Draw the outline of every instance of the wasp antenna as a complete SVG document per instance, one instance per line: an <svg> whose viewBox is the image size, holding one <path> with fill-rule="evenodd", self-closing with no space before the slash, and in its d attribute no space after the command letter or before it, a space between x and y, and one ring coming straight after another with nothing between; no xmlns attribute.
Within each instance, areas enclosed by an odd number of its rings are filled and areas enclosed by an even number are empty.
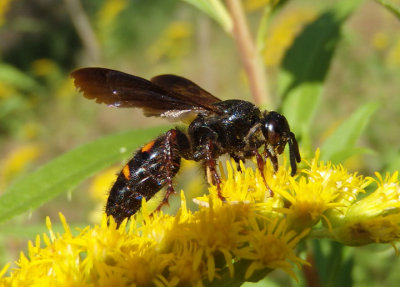
<svg viewBox="0 0 400 287"><path fill-rule="evenodd" d="M293 148L293 144L292 141L289 141L289 146L290 162L292 171L291 172L291 176L294 176L296 174L297 170L297 166L295 157L295 153Z"/></svg>
<svg viewBox="0 0 400 287"><path fill-rule="evenodd" d="M301 158L298 145L297 141L293 132L291 132L290 135L291 139L294 149L296 160L299 164L301 162Z"/></svg>
<svg viewBox="0 0 400 287"><path fill-rule="evenodd" d="M297 166L296 162L300 162L301 160L301 158L297 141L295 137L294 133L291 132L290 135L289 147L290 161L292 170L291 175L292 176L294 176L295 175L297 170Z"/></svg>

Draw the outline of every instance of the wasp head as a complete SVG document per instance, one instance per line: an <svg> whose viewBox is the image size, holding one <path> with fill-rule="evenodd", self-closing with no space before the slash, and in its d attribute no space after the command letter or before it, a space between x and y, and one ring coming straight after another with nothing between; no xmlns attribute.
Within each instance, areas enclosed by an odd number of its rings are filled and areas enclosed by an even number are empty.
<svg viewBox="0 0 400 287"><path fill-rule="evenodd" d="M283 153L285 147L287 142L289 145L289 150L291 166L292 170L291 174L292 176L296 173L297 169L296 163L301 161L298 145L294 133L290 131L289 125L285 117L277 112L272 111L265 114L262 123L262 132L266 141L266 145L270 152L274 155Z"/></svg>

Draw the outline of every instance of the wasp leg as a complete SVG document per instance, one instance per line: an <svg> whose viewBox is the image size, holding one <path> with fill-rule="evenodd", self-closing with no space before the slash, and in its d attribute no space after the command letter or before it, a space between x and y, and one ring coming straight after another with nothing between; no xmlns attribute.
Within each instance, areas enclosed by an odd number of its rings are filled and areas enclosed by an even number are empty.
<svg viewBox="0 0 400 287"><path fill-rule="evenodd" d="M216 167L216 161L213 155L213 144L211 140L208 140L208 141L205 146L205 159L204 163L206 168L206 174L208 169L212 177L213 181L217 188L218 196L221 200L225 202L226 200L224 196L222 195L221 190L221 180L217 172Z"/></svg>
<svg viewBox="0 0 400 287"><path fill-rule="evenodd" d="M165 151L163 161L165 172L165 179L167 186L166 192L162 201L154 211L160 211L164 205L169 205L168 200L169 196L176 193L173 184L173 178L180 169L180 161L181 157L186 155L189 147L189 142L186 135L178 130L173 129L169 131L165 134L164 147Z"/></svg>
<svg viewBox="0 0 400 287"><path fill-rule="evenodd" d="M264 155L265 159L269 158L270 159L272 164L273 164L273 167L275 172L278 171L278 161L277 157L275 153L273 155L267 147L266 145L265 147L264 151Z"/></svg>
<svg viewBox="0 0 400 287"><path fill-rule="evenodd" d="M258 151L259 150L255 150L257 149L253 150L253 154L256 158L257 164L257 166L263 179L265 185L269 192L271 197L275 194L273 193L272 189L269 186L266 180L264 173L265 163L262 157Z"/></svg>

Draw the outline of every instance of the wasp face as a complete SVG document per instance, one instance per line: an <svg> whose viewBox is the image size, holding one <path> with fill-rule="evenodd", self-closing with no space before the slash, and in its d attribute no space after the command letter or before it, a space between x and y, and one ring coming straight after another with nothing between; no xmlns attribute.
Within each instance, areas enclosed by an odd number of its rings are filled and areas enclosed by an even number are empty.
<svg viewBox="0 0 400 287"><path fill-rule="evenodd" d="M286 143L289 143L289 148L290 158L292 170L292 175L296 174L296 163L301 161L298 145L294 134L290 130L289 125L285 117L277 112L271 111L265 115L262 124L262 131L266 141L266 145L270 147L275 153L279 154L283 153Z"/></svg>
<svg viewBox="0 0 400 287"><path fill-rule="evenodd" d="M283 152L286 144L290 139L290 129L287 121L285 117L280 114L276 112L270 111L264 118L264 123L263 121L262 131L265 138L267 144L272 147L274 151L280 154Z"/></svg>

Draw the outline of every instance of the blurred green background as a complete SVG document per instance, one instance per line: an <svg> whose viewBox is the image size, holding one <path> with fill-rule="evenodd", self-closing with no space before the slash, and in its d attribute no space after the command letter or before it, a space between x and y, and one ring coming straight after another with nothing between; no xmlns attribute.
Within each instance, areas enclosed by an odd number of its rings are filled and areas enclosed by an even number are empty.
<svg viewBox="0 0 400 287"><path fill-rule="evenodd" d="M139 109L115 109L96 104L82 97L75 89L69 75L72 70L86 66L100 66L120 70L146 78L165 73L182 75L192 80L221 99L239 98L252 101L249 84L238 54L232 34L228 31L223 17L204 4L219 1L137 0L87 0L81 2L77 0L54 1L44 0L1 0L0 5L0 194L44 163L82 144L116 132L167 124L165 120L145 117ZM299 138L303 156L310 159L316 148L334 144L335 131L346 132L346 124L359 124L360 137L348 135L350 148L340 153L327 153L325 158L341 162L349 170L371 175L376 171L384 172L399 170L400 95L400 30L398 1L358 1L354 7L346 8L343 1L316 1L296 0L290 1L242 0L245 12L265 66L270 96L267 109L283 111ZM85 181L79 187L57 196L49 202L0 226L0 265L17 258L19 250L26 250L26 239L33 239L35 234L45 232L44 217L49 215L55 223L60 210L72 225L83 226L99 217L106 191L103 185L109 185L119 168L118 164L94 179ZM395 286L399 279L393 263L393 248L371 246L350 251L354 265L349 286ZM322 94L311 103L316 107L309 113L295 100L286 98L281 89L285 69L293 71L304 68L313 70L307 74L309 82L321 82ZM204 181L188 162L184 169L193 186ZM346 10L346 18L329 22L329 12ZM348 118L367 103L375 103L358 114L363 120L348 122ZM315 49L314 61L302 60L304 53ZM298 119L309 117L309 124L302 125ZM357 134L355 127L347 129L348 133ZM281 281L282 274L277 273L276 283ZM189 183L182 182L182 186L190 189ZM307 46L297 47L303 43L307 40ZM297 40L302 36L303 42Z"/></svg>

